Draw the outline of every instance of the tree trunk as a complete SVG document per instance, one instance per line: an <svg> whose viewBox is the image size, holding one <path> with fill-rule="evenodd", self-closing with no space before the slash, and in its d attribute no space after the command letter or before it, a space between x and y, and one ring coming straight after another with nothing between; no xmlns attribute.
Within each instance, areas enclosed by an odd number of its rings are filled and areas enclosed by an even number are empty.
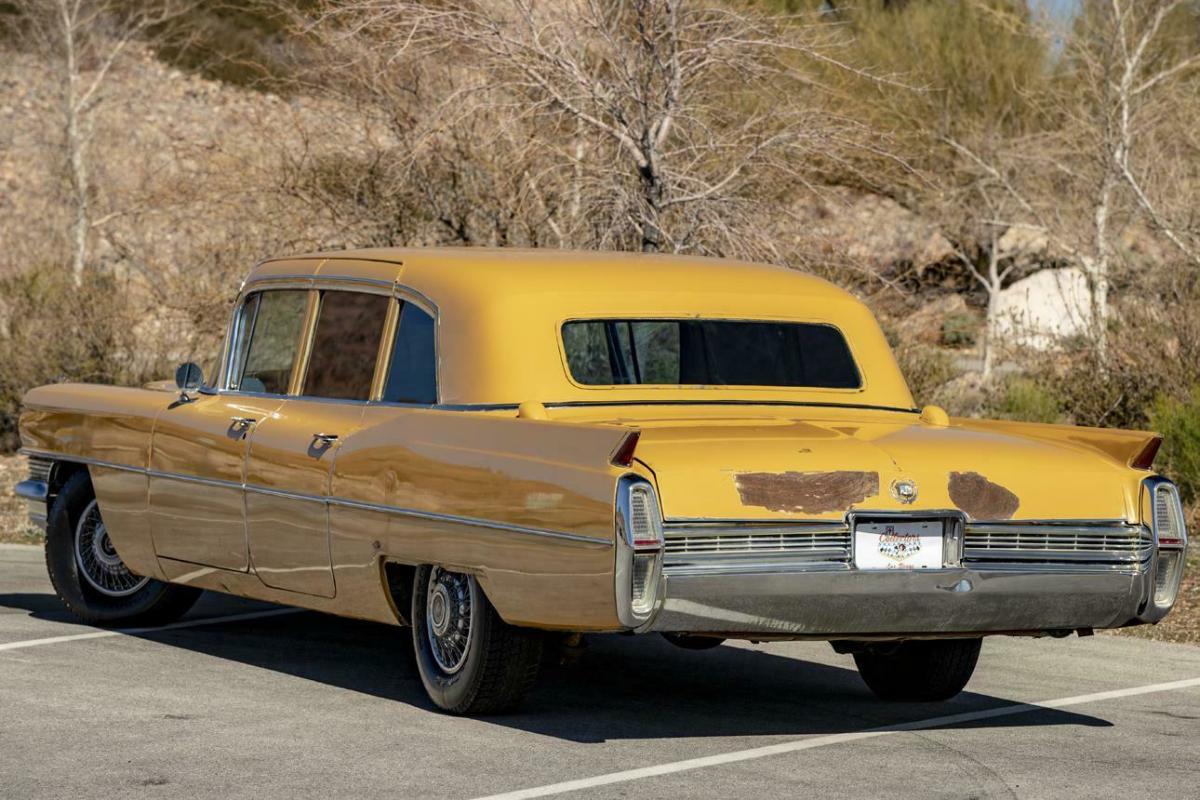
<svg viewBox="0 0 1200 800"><path fill-rule="evenodd" d="M87 259L88 236L90 229L88 175L86 165L86 131L82 129L81 110L79 100L79 66L77 62L75 19L66 5L60 5L60 17L65 73L63 77L64 131L68 170L71 187L73 218L71 226L71 240L72 256L71 267L73 283L78 287L82 285Z"/></svg>
<svg viewBox="0 0 1200 800"><path fill-rule="evenodd" d="M1095 255L1091 262L1083 264L1089 280L1091 299L1093 333L1098 353L1103 361L1107 356L1107 330L1109 279L1109 261L1108 219L1113 181L1111 177L1106 174L1094 212L1094 237Z"/></svg>
<svg viewBox="0 0 1200 800"><path fill-rule="evenodd" d="M662 250L663 239L660 218L665 193L665 189L660 172L657 168L657 160L651 135L648 130L643 137L643 151L645 155L645 164L638 168L642 183L644 206L641 222L642 233L641 252L658 252Z"/></svg>
<svg viewBox="0 0 1200 800"><path fill-rule="evenodd" d="M994 365L995 342L997 335L1000 287L993 285L988 292L982 353L981 377L986 382L991 376Z"/></svg>
<svg viewBox="0 0 1200 800"><path fill-rule="evenodd" d="M88 196L89 186L84 149L85 145L80 136L77 117L72 110L67 110L66 139L73 206L73 219L71 229L72 260L71 265L73 283L78 287L82 285L87 258L88 236L90 228L90 220Z"/></svg>

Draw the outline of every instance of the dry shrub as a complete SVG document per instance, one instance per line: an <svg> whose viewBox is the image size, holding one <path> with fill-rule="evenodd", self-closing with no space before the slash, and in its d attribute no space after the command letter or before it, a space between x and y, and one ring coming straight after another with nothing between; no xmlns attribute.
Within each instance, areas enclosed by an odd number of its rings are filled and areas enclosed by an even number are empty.
<svg viewBox="0 0 1200 800"><path fill-rule="evenodd" d="M1056 357L1027 358L1027 377L1071 415L1071 423L1082 425L1140 429L1151 427L1151 412L1162 399L1185 401L1200 381L1200 317L1194 310L1200 307L1200 285L1185 274L1181 278L1155 282L1148 275L1139 286L1140 298L1124 300L1118 307L1120 323L1110 326L1107 354L1100 352L1089 338L1075 341Z"/></svg>
<svg viewBox="0 0 1200 800"><path fill-rule="evenodd" d="M111 275L86 272L83 286L74 287L66 270L47 266L0 279L0 351L6 355L0 361L0 450L8 451L18 446L17 425L22 396L29 388L48 383L71 381L113 384L138 384L163 371L159 364L147 361L145 344L138 335L139 314L132 305L128 288Z"/></svg>
<svg viewBox="0 0 1200 800"><path fill-rule="evenodd" d="M894 354L918 406L940 401L946 387L955 376L956 372L951 356L936 347L912 343L895 347Z"/></svg>

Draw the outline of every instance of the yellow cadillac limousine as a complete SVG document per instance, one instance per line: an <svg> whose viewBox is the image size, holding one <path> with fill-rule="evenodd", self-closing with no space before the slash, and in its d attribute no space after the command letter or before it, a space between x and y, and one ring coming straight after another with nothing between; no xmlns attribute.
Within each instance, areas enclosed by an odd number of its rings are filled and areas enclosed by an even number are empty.
<svg viewBox="0 0 1200 800"><path fill-rule="evenodd" d="M699 258L485 249L381 249L278 258L257 265L240 288L217 370L208 382L194 363L179 367L175 389L63 384L34 388L26 397L20 432L32 475L17 488L45 528L48 571L64 603L86 623L127 626L164 623L184 613L203 588L410 628L420 674L433 704L456 714L511 709L533 684L548 636L590 632L661 633L678 646L700 649L728 640L822 639L854 657L866 685L884 700L941 700L957 694L970 679L985 635L1055 636L1159 621L1176 601L1187 540L1177 489L1151 468L1161 438L1152 433L950 418L938 407L917 408L877 323L864 304L826 282L784 268Z"/></svg>

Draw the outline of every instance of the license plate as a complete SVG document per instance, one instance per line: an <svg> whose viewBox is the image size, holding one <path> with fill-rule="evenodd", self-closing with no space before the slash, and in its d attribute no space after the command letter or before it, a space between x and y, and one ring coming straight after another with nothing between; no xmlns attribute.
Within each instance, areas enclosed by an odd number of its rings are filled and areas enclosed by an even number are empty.
<svg viewBox="0 0 1200 800"><path fill-rule="evenodd" d="M854 553L856 568L869 570L942 568L943 564L943 545L944 523L940 520L918 521L856 521L854 532Z"/></svg>

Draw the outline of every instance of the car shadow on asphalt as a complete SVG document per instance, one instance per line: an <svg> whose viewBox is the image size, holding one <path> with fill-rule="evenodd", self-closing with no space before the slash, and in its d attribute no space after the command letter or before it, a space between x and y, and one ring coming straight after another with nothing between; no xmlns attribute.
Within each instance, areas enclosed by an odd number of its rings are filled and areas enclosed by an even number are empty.
<svg viewBox="0 0 1200 800"><path fill-rule="evenodd" d="M687 737L798 736L851 732L1013 705L1020 701L968 691L945 703L884 703L872 697L845 656L846 668L784 656L751 647L723 646L704 651L683 651L658 636L594 635L563 665L555 648L520 713L483 718L493 724L577 742ZM431 708L415 669L409 630L308 612L291 615L131 634L155 642L421 708ZM928 730L955 728L1066 726L1111 726L1110 722L1094 716L1047 708L999 717L931 725ZM0 607L27 610L33 617L60 622L72 619L53 595L33 593L0 594ZM207 594L188 618L220 616L273 607L265 604ZM986 642L981 659L989 658Z"/></svg>

